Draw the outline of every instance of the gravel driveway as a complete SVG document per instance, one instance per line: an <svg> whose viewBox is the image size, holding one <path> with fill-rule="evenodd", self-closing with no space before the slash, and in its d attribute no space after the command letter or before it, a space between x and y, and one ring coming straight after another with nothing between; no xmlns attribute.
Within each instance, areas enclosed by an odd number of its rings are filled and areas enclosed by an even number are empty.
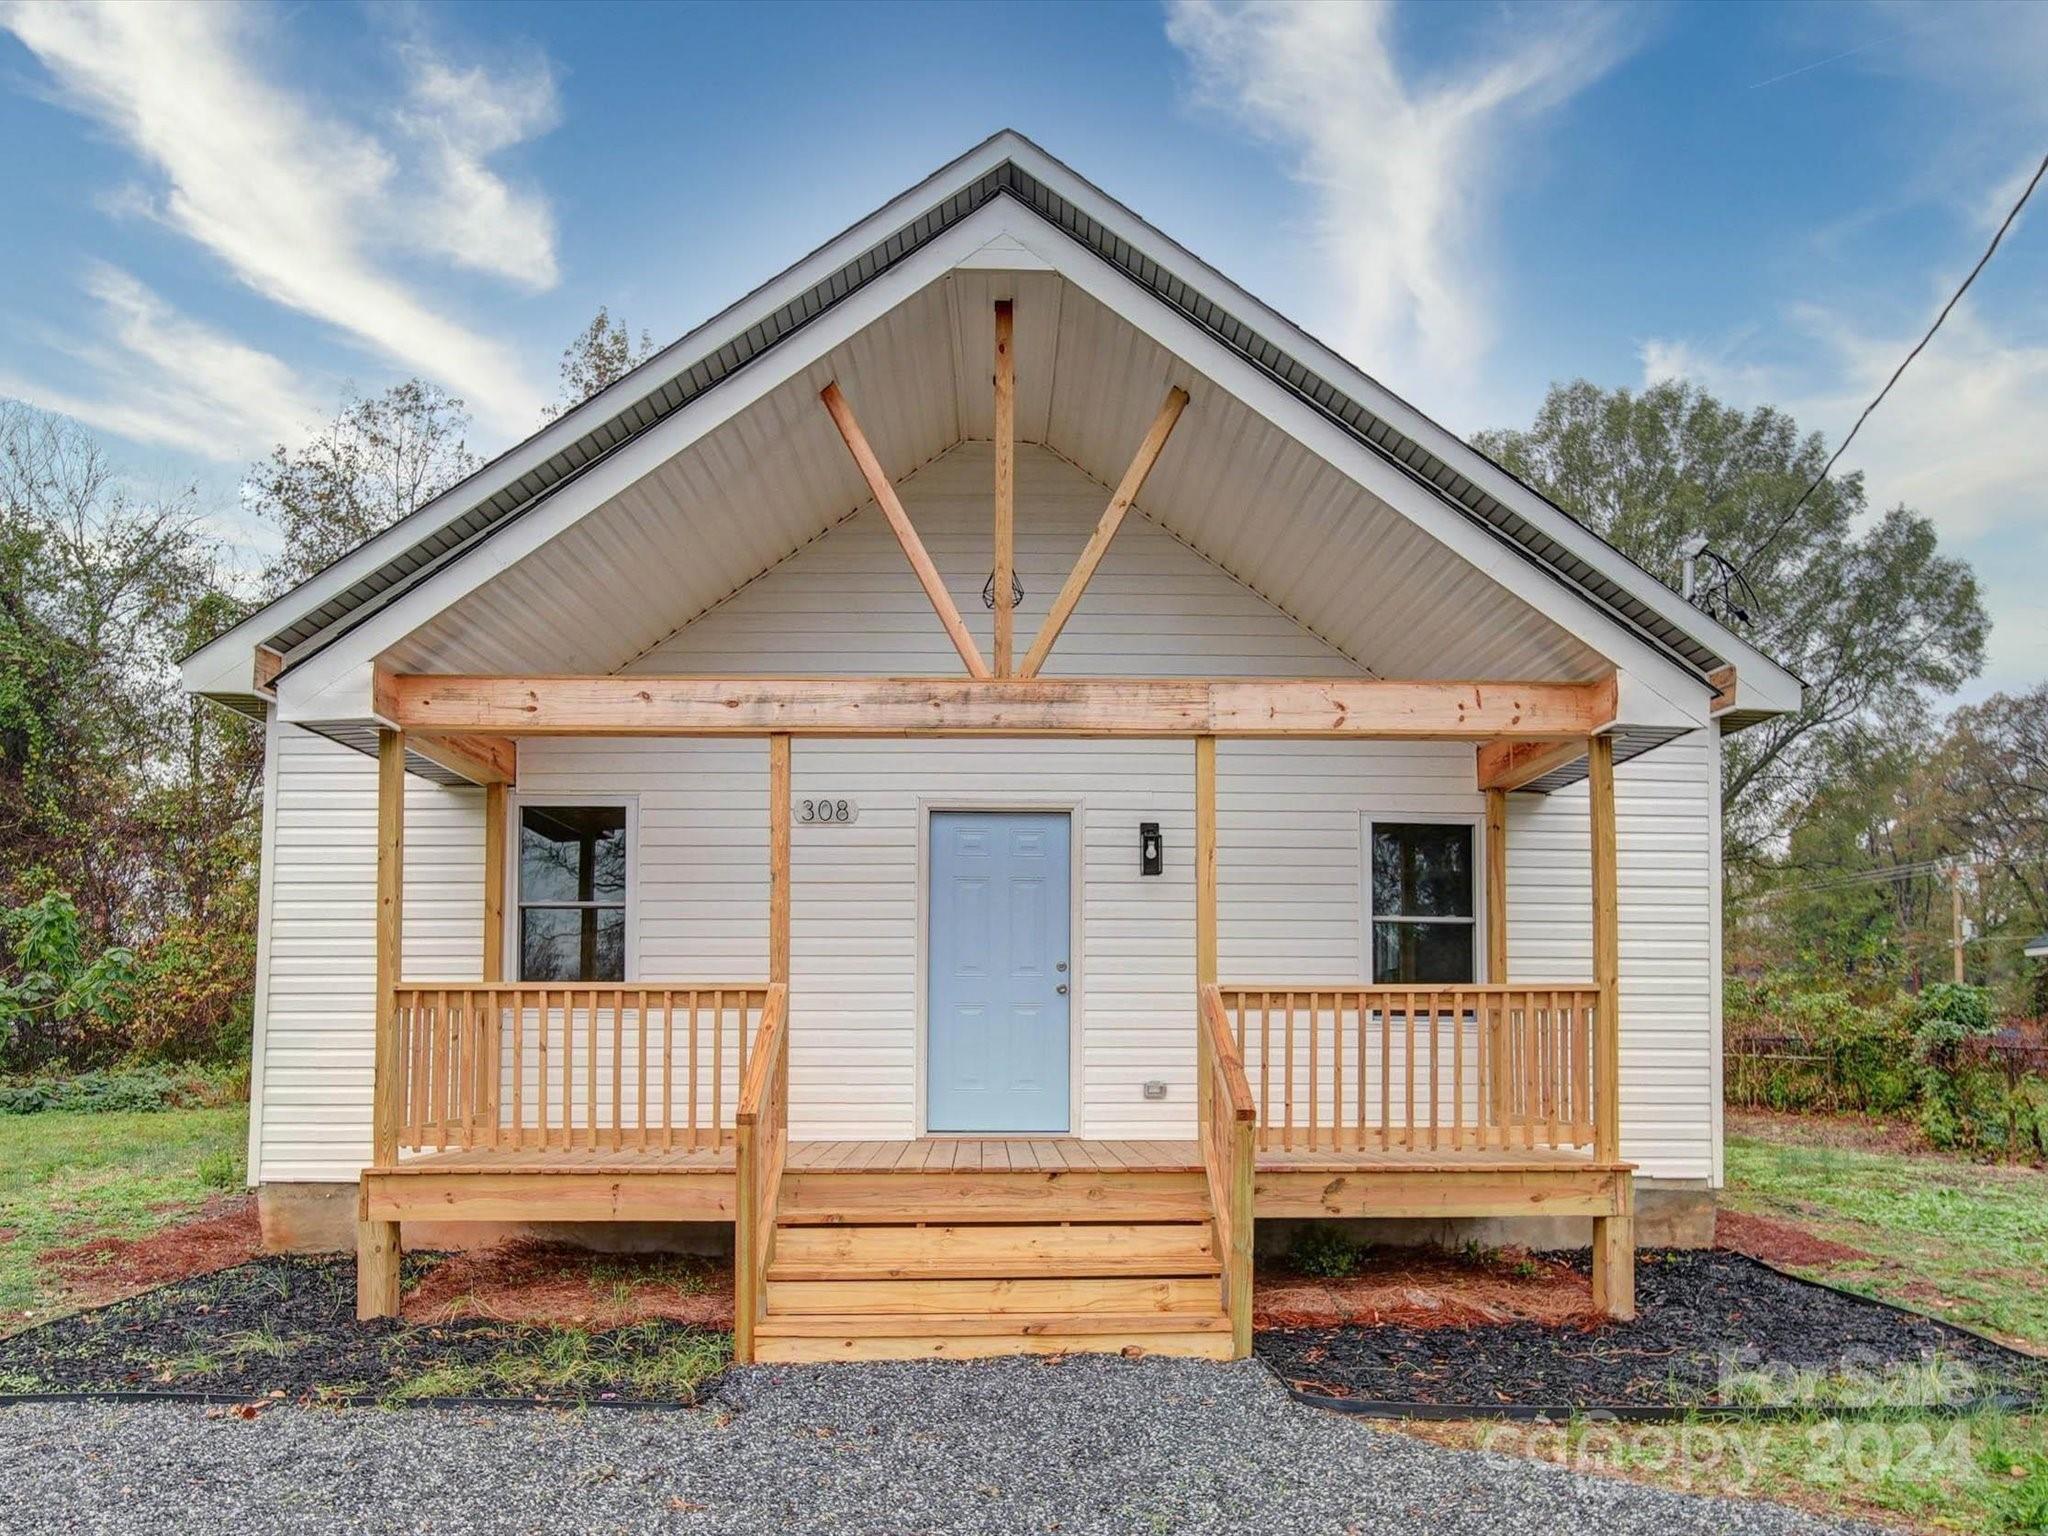
<svg viewBox="0 0 2048 1536"><path fill-rule="evenodd" d="M1847 1530L1767 1504L1713 1501L1564 1473L1536 1462L1450 1451L1293 1403L1261 1365L1076 1358L1061 1361L750 1368L729 1373L707 1412L272 1410L251 1422L182 1405L22 1405L0 1410L0 1526L13 1533L214 1530L269 1532L801 1532L919 1533L1124 1532L1431 1533L1800 1533Z"/></svg>

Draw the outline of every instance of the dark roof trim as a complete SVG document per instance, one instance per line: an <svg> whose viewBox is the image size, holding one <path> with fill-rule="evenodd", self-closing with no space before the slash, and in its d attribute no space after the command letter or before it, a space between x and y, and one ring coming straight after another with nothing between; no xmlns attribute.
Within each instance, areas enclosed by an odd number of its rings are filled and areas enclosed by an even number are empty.
<svg viewBox="0 0 2048 1536"><path fill-rule="evenodd" d="M1725 664L1725 659L1524 517L1348 396L1262 335L1010 161L1004 161L544 462L429 535L370 575L270 637L267 644L287 653L318 639L330 643L405 589L474 547L508 519L522 515L597 463L760 357L993 199L1006 193L1062 231L1277 382L1437 498L1608 610L1649 641L1701 675Z"/></svg>

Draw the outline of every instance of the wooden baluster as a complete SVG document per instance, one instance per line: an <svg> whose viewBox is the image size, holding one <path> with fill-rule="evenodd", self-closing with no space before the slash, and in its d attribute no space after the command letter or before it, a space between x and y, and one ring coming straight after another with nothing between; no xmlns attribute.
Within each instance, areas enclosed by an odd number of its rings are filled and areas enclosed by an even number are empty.
<svg viewBox="0 0 2048 1536"><path fill-rule="evenodd" d="M1312 990L1308 996L1307 1144L1312 1151L1317 1145L1319 1117L1319 994Z"/></svg>
<svg viewBox="0 0 2048 1536"><path fill-rule="evenodd" d="M661 1099L662 1103L661 1142L664 1151L672 1150L674 1144L672 1106L674 1072L673 1051L673 991L665 988L662 992L662 1076Z"/></svg>
<svg viewBox="0 0 2048 1536"><path fill-rule="evenodd" d="M734 1099L737 1112L740 1087L746 1080L749 1051L751 1042L750 993L742 990L735 1002L736 1018L736 1044L737 1064Z"/></svg>
<svg viewBox="0 0 2048 1536"><path fill-rule="evenodd" d="M1356 1014L1355 1050L1356 1054L1356 1105L1354 1123L1356 1146L1361 1149L1366 1145L1367 1093L1368 1075L1366 994L1361 991L1354 995Z"/></svg>
<svg viewBox="0 0 2048 1536"><path fill-rule="evenodd" d="M1452 1114L1451 1145L1455 1150L1464 1146L1463 1096L1465 1084L1464 1057L1464 1007L1461 1003L1454 1011L1452 1021L1453 1072L1451 1088L1451 1108ZM1476 1011L1477 998L1472 1002Z"/></svg>
<svg viewBox="0 0 2048 1536"><path fill-rule="evenodd" d="M649 1125L647 1091L648 1083L648 1040L649 1026L647 1000L647 991L643 988L636 993L636 1037L637 1083L634 1107L635 1146L644 1149L649 1145Z"/></svg>
<svg viewBox="0 0 2048 1536"><path fill-rule="evenodd" d="M1537 994L1532 990L1524 996L1523 1059L1523 1086L1524 1112L1522 1126L1522 1140L1524 1148L1534 1148L1536 1124L1540 1111L1540 1093L1538 1073L1537 1033L1540 1026Z"/></svg>
<svg viewBox="0 0 2048 1536"><path fill-rule="evenodd" d="M1345 1119L1343 1053L1345 1034L1343 1026L1343 993L1333 991L1331 1029L1332 1059L1332 1103L1331 1142L1333 1149L1342 1145Z"/></svg>
<svg viewBox="0 0 2048 1536"><path fill-rule="evenodd" d="M524 997L518 989L510 992L512 1064L511 1078L512 1112L510 1119L511 1143L515 1149L523 1149L525 1144L524 1061Z"/></svg>
<svg viewBox="0 0 2048 1536"><path fill-rule="evenodd" d="M699 1145L700 1127L699 1100L700 1053L699 1036L699 993L694 987L689 994L688 1049L688 1116L689 1144L693 1150Z"/></svg>
<svg viewBox="0 0 2048 1536"><path fill-rule="evenodd" d="M446 1036L446 991L437 991L432 1017L432 1053L429 1070L429 1116L437 1149L445 1149L447 1141L447 1070L448 1042Z"/></svg>
<svg viewBox="0 0 2048 1536"><path fill-rule="evenodd" d="M1430 1127L1429 1144L1432 1150L1439 1149L1440 1137L1439 1126L1441 1121L1440 1100L1441 1065L1440 1061L1441 1011L1439 994L1432 992L1430 998L1429 1041L1429 1089ZM1458 995L1454 990L1451 994L1453 1012L1455 1012Z"/></svg>
<svg viewBox="0 0 2048 1536"><path fill-rule="evenodd" d="M1286 1051L1283 1088L1284 1096L1284 1114L1283 1147L1292 1151L1295 1108L1295 1029L1294 1025L1295 1005L1295 994L1290 991L1285 994L1285 1011L1284 1042Z"/></svg>
<svg viewBox="0 0 2048 1536"><path fill-rule="evenodd" d="M1259 1138L1261 1147L1270 1146L1272 1118L1270 1112L1270 1090L1271 992L1261 992L1261 1027L1260 1070L1261 1074Z"/></svg>
<svg viewBox="0 0 2048 1536"><path fill-rule="evenodd" d="M586 1073L585 1098L586 1128L590 1149L595 1150L598 1145L598 1131L599 1053L598 1030L599 1011L597 994L594 988L589 992L585 1046Z"/></svg>
<svg viewBox="0 0 2048 1536"><path fill-rule="evenodd" d="M537 1005L536 1050L536 1098L535 1145L544 1149L549 1143L549 1040L547 990L544 986L535 995Z"/></svg>
<svg viewBox="0 0 2048 1536"><path fill-rule="evenodd" d="M611 1087L611 1144L614 1151L622 1147L623 1087L624 1071L623 1048L623 991L611 993L612 1013L612 1051L610 1071ZM595 1018L595 995L593 1001L593 1021Z"/></svg>
<svg viewBox="0 0 2048 1536"><path fill-rule="evenodd" d="M1593 1044L1597 995L1581 992L1578 997L1581 1022L1579 1071L1580 1075L1579 1100L1582 1129L1581 1144L1591 1145L1594 1135Z"/></svg>
<svg viewBox="0 0 2048 1536"><path fill-rule="evenodd" d="M723 1098L724 1056L723 1030L724 995L722 988L712 991L712 1106L711 1123L715 1145L723 1145L725 1141L724 1121L722 1112Z"/></svg>
<svg viewBox="0 0 2048 1536"><path fill-rule="evenodd" d="M1405 1134L1404 1146L1412 1150L1416 1144L1415 1105L1416 1072L1415 1067L1415 1027L1416 993L1410 990L1407 994L1407 1006L1404 1018L1404 1100Z"/></svg>

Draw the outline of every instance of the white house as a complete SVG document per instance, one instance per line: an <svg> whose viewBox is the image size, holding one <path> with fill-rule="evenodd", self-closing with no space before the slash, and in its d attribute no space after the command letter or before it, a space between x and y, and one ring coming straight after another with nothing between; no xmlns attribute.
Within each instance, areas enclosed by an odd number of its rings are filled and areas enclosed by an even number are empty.
<svg viewBox="0 0 2048 1536"><path fill-rule="evenodd" d="M188 660L186 687L265 720L267 751L250 1169L274 1244L357 1242L365 1314L393 1308L402 1222L729 1221L735 1225L742 1353L783 1359L1136 1345L1214 1355L1246 1347L1253 1222L1269 1217L1563 1218L1592 1221L1601 1301L1627 1313L1637 1209L1668 1238L1702 1231L1720 1175L1720 737L1799 703L1798 681L1473 450L1020 136L999 133Z"/></svg>

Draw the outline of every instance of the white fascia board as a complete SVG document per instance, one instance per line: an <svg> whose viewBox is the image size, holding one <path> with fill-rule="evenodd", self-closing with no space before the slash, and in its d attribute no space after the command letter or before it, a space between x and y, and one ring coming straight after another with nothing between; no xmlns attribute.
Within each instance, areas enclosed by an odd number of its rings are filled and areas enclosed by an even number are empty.
<svg viewBox="0 0 2048 1536"><path fill-rule="evenodd" d="M1499 536L1475 525L1240 356L1018 204L1005 198L994 209L1010 224L1010 234L1081 289L1380 499L1472 565L1608 658L1634 686L1624 688L1622 722L1634 725L1704 725L1709 717L1712 689L1698 676Z"/></svg>
<svg viewBox="0 0 2048 1536"><path fill-rule="evenodd" d="M1147 222L1028 141L1009 134L1009 159L1194 287L1287 347L1299 360L1325 376L1394 429L1452 465L1487 492L1543 526L1548 534L1675 625L1715 648L1736 665L1743 708L1798 710L1803 689L1795 676L1532 491L1467 444ZM1756 701L1749 699L1746 679L1755 679Z"/></svg>
<svg viewBox="0 0 2048 1536"><path fill-rule="evenodd" d="M629 373L248 618L185 660L180 678L187 693L254 691L254 648L260 642L378 570L422 539L518 479L684 370L743 334L748 328L958 190L1003 164L1024 141L1007 131L983 142L657 353Z"/></svg>
<svg viewBox="0 0 2048 1536"><path fill-rule="evenodd" d="M376 656L686 448L822 358L839 345L937 279L999 231L998 218L1011 200L1000 199L982 208L824 314L755 363L682 408L494 532L491 537L372 614L349 633L289 669L278 681L280 713L291 723L369 718L368 670Z"/></svg>

